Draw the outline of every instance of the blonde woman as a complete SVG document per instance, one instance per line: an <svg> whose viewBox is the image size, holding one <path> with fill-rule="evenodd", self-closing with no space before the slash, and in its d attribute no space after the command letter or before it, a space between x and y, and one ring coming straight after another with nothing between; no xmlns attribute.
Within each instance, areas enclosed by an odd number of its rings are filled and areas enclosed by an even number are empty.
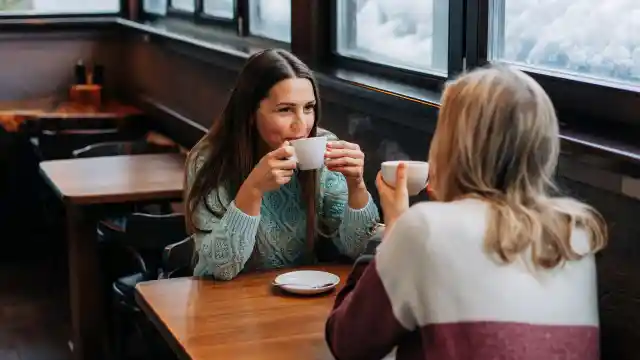
<svg viewBox="0 0 640 360"><path fill-rule="evenodd" d="M391 189L378 178L377 182L388 230L375 256L368 264L360 260L336 301L327 323L327 341L336 359L380 359L397 346L397 359L462 360L500 359L513 360L574 359L599 360L599 337L595 253L604 247L607 239L605 223L596 210L573 199L554 196L553 178L559 153L559 128L552 103L538 83L520 71L495 67L477 70L462 76L447 86L429 156L432 171L430 190L437 200L408 207L405 167L399 167L397 188Z"/></svg>

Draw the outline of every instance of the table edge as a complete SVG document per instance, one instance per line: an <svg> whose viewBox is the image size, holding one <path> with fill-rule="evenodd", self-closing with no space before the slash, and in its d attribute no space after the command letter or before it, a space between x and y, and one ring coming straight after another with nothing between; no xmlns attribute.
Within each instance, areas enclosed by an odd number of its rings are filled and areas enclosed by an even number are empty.
<svg viewBox="0 0 640 360"><path fill-rule="evenodd" d="M48 186L48 187L52 189L58 198L60 198L63 202L67 203L67 197L63 194L59 188L51 179L47 174L45 170L42 166L42 162L40 162L38 166L39 168L39 173L44 180Z"/></svg>
<svg viewBox="0 0 640 360"><path fill-rule="evenodd" d="M104 194L97 195L91 194L81 194L77 195L64 193L55 183L47 173L46 166L48 162L58 160L47 160L39 163L39 172L49 187L53 189L56 194L64 203L68 203L76 205L92 205L142 201L147 200L182 200L184 193L184 187L177 189L154 191L130 193ZM158 154L142 154L138 155L119 155L111 157L147 156L160 155ZM181 154L175 154L175 158L181 156ZM105 197L109 197L107 201L101 199ZM63 160L72 160L70 159L60 159Z"/></svg>
<svg viewBox="0 0 640 360"><path fill-rule="evenodd" d="M192 357L187 352L180 342L168 327L156 313L139 290L139 286L135 286L135 301L149 320L153 324L177 357L181 360L192 360Z"/></svg>
<svg viewBox="0 0 640 360"><path fill-rule="evenodd" d="M137 202L149 200L163 200L178 201L182 200L184 190L165 190L167 191L152 192L139 192L127 194L120 193L112 195L111 194L89 195L74 195L59 193L62 200L75 205L89 205L112 204L117 204L131 202ZM105 196L109 199L104 200Z"/></svg>
<svg viewBox="0 0 640 360"><path fill-rule="evenodd" d="M177 189L143 192L129 193L125 194L121 193L115 194L102 194L98 195L88 194L73 195L64 193L51 179L40 164L39 172L48 186L52 189L59 199L65 204L82 205L114 204L116 203L133 202L149 200L160 200L181 201L184 194L184 189ZM109 199L104 200L105 196Z"/></svg>

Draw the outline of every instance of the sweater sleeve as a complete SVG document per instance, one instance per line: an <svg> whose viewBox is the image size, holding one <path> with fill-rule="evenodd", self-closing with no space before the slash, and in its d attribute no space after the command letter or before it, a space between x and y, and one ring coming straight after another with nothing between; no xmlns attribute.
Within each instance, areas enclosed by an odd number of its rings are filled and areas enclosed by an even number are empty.
<svg viewBox="0 0 640 360"><path fill-rule="evenodd" d="M378 209L370 194L366 206L360 209L353 209L348 206L348 190L345 177L342 174L323 169L320 182L322 201L321 217L326 228L332 236L333 241L340 253L353 258L357 257L365 250L367 242L371 236L374 229L379 220L379 214Z"/></svg>
<svg viewBox="0 0 640 360"><path fill-rule="evenodd" d="M193 272L197 276L210 275L219 280L231 280L241 272L252 253L261 216L249 216L236 207L234 201L230 201L228 193L224 187L220 187L209 194L198 204L193 215L195 224L199 230L195 235L196 248L198 252L198 261ZM195 167L190 167L187 176L187 186L192 183L195 171L201 166L197 158ZM222 216L215 215L222 212Z"/></svg>
<svg viewBox="0 0 640 360"><path fill-rule="evenodd" d="M424 249L419 242L421 234L425 233L423 227L410 210L401 217L386 236L372 261L357 262L345 286L338 295L326 324L326 340L333 355L338 360L361 359L380 359L392 351L408 333L416 330L419 325L416 314L420 311L415 307L420 304L420 290L416 290L419 275L414 268Z"/></svg>

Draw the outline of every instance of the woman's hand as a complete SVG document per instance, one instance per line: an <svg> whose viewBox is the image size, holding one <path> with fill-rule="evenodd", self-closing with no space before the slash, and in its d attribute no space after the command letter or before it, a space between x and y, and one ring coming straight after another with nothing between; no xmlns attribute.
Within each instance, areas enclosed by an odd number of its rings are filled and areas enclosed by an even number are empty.
<svg viewBox="0 0 640 360"><path fill-rule="evenodd" d="M376 184L379 193L381 205L383 211L386 228L390 228L395 222L409 207L409 200L407 184L406 164L400 163L397 168L396 175L396 184L395 188L388 185L383 180L381 172L378 173L376 180Z"/></svg>
<svg viewBox="0 0 640 360"><path fill-rule="evenodd" d="M287 141L283 146L267 154L262 158L243 183L237 193L235 199L235 203L238 209L244 213L251 216L259 216L261 204L264 193L270 191L278 189L280 186L289 182L297 165L295 160L291 159L294 153L293 149Z"/></svg>
<svg viewBox="0 0 640 360"><path fill-rule="evenodd" d="M327 143L327 150L325 154L325 164L328 170L341 173L345 176L348 190L348 204L351 209L362 209L369 203L369 195L363 178L364 154L358 145L344 141L331 141Z"/></svg>
<svg viewBox="0 0 640 360"><path fill-rule="evenodd" d="M358 145L344 141L331 141L327 143L327 150L325 154L325 164L328 170L338 172L343 174L347 181L347 185L350 191L365 187L363 177L363 169L365 156Z"/></svg>
<svg viewBox="0 0 640 360"><path fill-rule="evenodd" d="M262 194L266 192L275 190L290 181L295 169L297 165L295 159L290 158L294 155L294 149L286 141L283 146L265 155L259 162L246 179L244 184L249 185L255 190Z"/></svg>

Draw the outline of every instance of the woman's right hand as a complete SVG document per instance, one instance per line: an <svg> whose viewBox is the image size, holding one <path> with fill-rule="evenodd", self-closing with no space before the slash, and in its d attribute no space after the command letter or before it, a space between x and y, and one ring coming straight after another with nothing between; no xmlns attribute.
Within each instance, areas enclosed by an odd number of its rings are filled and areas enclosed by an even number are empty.
<svg viewBox="0 0 640 360"><path fill-rule="evenodd" d="M376 180L381 206L383 211L385 224L387 229L391 228L395 222L409 207L409 198L407 186L407 167L405 163L400 163L397 168L396 173L396 183L395 187L391 187L383 180L381 171L378 174Z"/></svg>
<svg viewBox="0 0 640 360"><path fill-rule="evenodd" d="M282 147L272 151L264 156L253 170L245 181L245 184L250 184L251 187L261 193L272 191L289 182L297 165L296 161L292 158L294 154L294 149L286 141Z"/></svg>

